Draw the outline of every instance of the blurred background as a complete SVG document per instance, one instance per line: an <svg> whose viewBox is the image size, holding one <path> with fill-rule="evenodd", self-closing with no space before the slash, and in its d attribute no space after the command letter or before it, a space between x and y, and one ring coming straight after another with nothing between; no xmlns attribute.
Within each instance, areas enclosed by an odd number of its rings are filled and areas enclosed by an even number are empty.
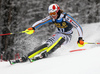
<svg viewBox="0 0 100 74"><path fill-rule="evenodd" d="M100 22L100 0L0 0L0 34L10 33L23 31L28 28L32 26L36 21L40 20L45 17L48 16L48 6L53 3L54 3L58 4L63 11L71 15L80 25L89 23ZM13 55L17 53L20 53L20 56L26 55L28 53L33 50L34 50L34 48L40 45L44 42L54 33L56 29L54 25L50 23L48 24L46 24L38 28L34 34L30 35L24 34L20 34L5 36L0 36L0 53L3 54L3 59L6 60L10 57L10 59L13 59L14 56Z"/></svg>

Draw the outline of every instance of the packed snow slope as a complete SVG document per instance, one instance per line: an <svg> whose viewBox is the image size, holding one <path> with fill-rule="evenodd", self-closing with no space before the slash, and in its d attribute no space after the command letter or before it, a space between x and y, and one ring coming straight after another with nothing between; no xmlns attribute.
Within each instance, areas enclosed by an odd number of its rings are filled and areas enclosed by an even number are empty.
<svg viewBox="0 0 100 74"><path fill-rule="evenodd" d="M66 45L61 46L58 50L51 54L48 58L36 61L32 63L28 62L24 63L20 63L13 65L11 65L7 62L0 62L0 74L9 74L7 73L12 74L100 74L100 45L94 44L87 44L83 47L78 47L76 42L77 42L78 35L76 30L74 29L75 32L74 32L71 42ZM84 33L84 38L85 42L100 42L100 23L94 23L90 24L86 24L82 25ZM87 50L73 52L69 52L72 50L76 50L74 49L85 49Z"/></svg>

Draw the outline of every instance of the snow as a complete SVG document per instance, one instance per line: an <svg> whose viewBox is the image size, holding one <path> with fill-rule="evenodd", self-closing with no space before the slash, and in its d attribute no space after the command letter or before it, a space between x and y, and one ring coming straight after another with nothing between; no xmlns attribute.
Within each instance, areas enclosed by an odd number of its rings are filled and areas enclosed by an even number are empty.
<svg viewBox="0 0 100 74"><path fill-rule="evenodd" d="M6 73L13 74L100 74L100 45L94 44L87 44L83 47L79 48L76 43L77 41L77 39L78 35L76 29L75 31L72 38L71 42L66 45L62 45L58 50L51 54L48 58L36 61L32 63L28 62L22 63L20 65L20 63L13 65L11 65L7 62L0 62L0 74L8 74ZM82 25L84 33L84 40L87 42L100 42L99 38L100 34L100 32L99 34L100 23L94 23L90 24L84 24ZM74 50L77 49L85 49L87 50L73 52L69 52L70 50Z"/></svg>

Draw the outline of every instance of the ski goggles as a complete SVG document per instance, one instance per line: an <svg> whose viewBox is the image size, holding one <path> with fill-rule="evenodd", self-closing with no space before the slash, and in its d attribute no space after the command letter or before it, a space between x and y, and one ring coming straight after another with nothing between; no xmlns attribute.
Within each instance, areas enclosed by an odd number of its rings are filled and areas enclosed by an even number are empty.
<svg viewBox="0 0 100 74"><path fill-rule="evenodd" d="M53 12L48 14L51 16L54 16L58 14L55 12Z"/></svg>

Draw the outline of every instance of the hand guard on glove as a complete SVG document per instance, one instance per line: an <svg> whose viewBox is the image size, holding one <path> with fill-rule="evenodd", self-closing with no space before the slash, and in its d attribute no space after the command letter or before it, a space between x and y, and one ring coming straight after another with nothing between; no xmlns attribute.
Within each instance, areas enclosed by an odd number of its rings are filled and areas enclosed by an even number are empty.
<svg viewBox="0 0 100 74"><path fill-rule="evenodd" d="M25 33L29 34L33 34L35 32L35 28L33 27L31 27L27 29L26 28Z"/></svg>
<svg viewBox="0 0 100 74"><path fill-rule="evenodd" d="M77 43L81 44L82 46L84 43L84 41L82 37L79 37Z"/></svg>
<svg viewBox="0 0 100 74"><path fill-rule="evenodd" d="M29 30L35 30L35 28L34 27L30 27L30 28L27 29Z"/></svg>

